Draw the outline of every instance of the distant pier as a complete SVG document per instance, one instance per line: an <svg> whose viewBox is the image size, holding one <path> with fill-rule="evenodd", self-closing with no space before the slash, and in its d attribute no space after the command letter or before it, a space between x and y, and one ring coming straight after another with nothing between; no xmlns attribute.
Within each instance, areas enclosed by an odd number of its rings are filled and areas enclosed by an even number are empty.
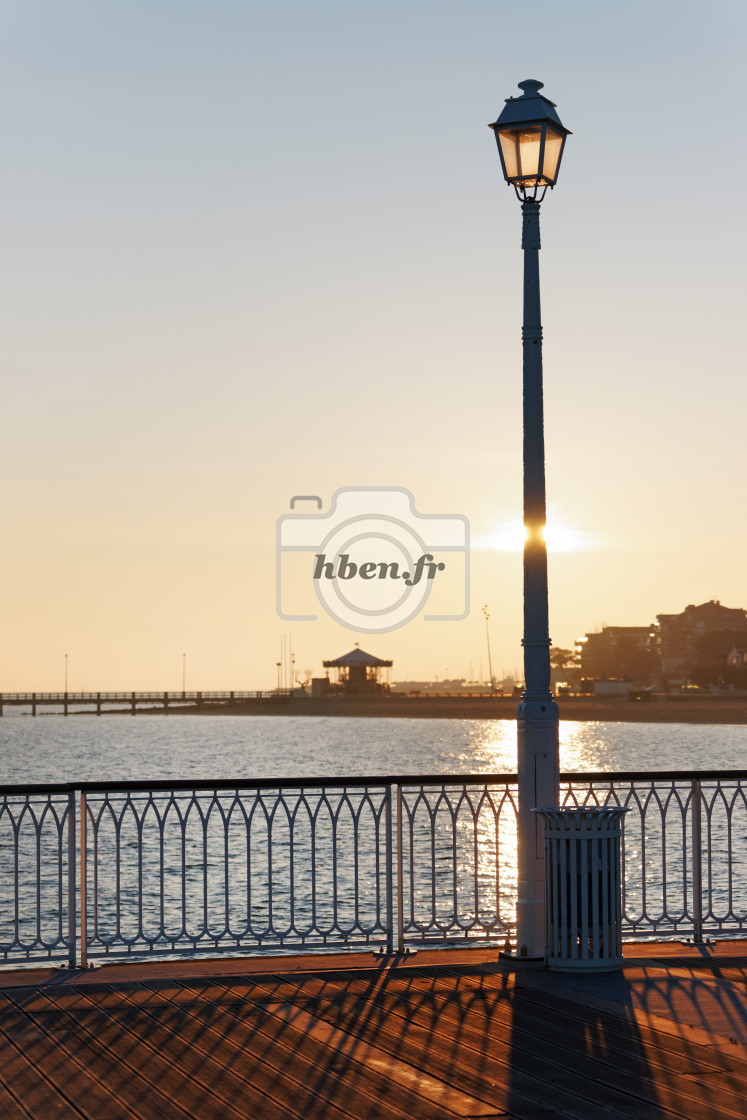
<svg viewBox="0 0 747 1120"><path fill-rule="evenodd" d="M30 715L185 714L240 715L370 718L493 719L516 720L517 697L472 693L410 694L393 692L374 696L343 695L311 697L289 689L268 691L232 691L0 693L0 716L6 707L25 708ZM570 721L727 724L747 725L747 693L695 694L672 693L668 695L656 695L649 703L618 696L565 696L560 699L560 719Z"/></svg>
<svg viewBox="0 0 747 1120"><path fill-rule="evenodd" d="M94 712L98 715L125 711L133 715L151 713L155 710L161 713L189 710L197 711L271 703L282 704L289 702L291 690L275 690L271 692L251 691L190 691L168 692L52 692L0 693L0 716L4 715L4 708L9 706L29 708L32 716L36 716L40 708L62 709L61 713L47 713L68 715L73 707L77 714L81 712Z"/></svg>

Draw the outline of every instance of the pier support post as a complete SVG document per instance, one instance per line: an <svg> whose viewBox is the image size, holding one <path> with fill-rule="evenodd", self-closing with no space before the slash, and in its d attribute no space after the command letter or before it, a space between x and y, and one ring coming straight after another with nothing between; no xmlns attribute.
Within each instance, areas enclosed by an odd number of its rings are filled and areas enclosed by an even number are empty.
<svg viewBox="0 0 747 1120"><path fill-rule="evenodd" d="M701 805L702 793L701 780L693 779L691 783L691 820L692 842L692 880L693 902L693 941L697 944L703 944L703 904L702 847Z"/></svg>
<svg viewBox="0 0 747 1120"><path fill-rule="evenodd" d="M75 969L77 962L77 950L76 945L77 927L76 850L76 796L75 791L71 791L68 796L68 819L67 823L68 841L68 896L67 900L68 910L68 937L69 967Z"/></svg>
<svg viewBox="0 0 747 1120"><path fill-rule="evenodd" d="M83 969L87 968L87 943L88 939L87 932L87 804L85 791L81 791L80 798L80 907L79 927L80 931L79 953L80 967Z"/></svg>

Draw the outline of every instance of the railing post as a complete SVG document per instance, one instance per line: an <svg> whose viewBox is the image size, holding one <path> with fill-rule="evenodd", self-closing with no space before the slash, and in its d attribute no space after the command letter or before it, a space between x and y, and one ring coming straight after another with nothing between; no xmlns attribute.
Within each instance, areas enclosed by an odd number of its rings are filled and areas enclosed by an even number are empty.
<svg viewBox="0 0 747 1120"><path fill-rule="evenodd" d="M74 790L68 794L68 866L67 870L68 878L68 931L69 967L74 969L77 963L76 948L77 919L76 858L76 795Z"/></svg>
<svg viewBox="0 0 747 1120"><path fill-rule="evenodd" d="M691 788L692 874L693 898L693 939L695 943L703 943L702 874L701 821L701 783L699 779L692 779Z"/></svg>
<svg viewBox="0 0 747 1120"><path fill-rule="evenodd" d="M385 853L386 867L386 902L386 920L387 940L386 951L390 954L394 952L393 878L393 844L392 827L393 823L392 804L395 787L390 785L387 789L385 805L385 837L386 849Z"/></svg>
<svg viewBox="0 0 747 1120"><path fill-rule="evenodd" d="M87 811L85 791L81 791L80 800L80 940L80 968L87 968L87 876L86 841Z"/></svg>
<svg viewBox="0 0 747 1120"><path fill-rule="evenodd" d="M403 866L402 831L402 786L397 782L396 787L396 850L397 872L397 952L401 954L404 950L404 936L403 932L404 920L403 910L404 900Z"/></svg>

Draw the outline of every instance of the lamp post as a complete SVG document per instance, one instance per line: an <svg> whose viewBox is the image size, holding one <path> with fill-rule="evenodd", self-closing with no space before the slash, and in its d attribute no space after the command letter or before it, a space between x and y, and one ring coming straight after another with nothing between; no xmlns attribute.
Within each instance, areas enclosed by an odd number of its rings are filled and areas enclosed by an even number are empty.
<svg viewBox="0 0 747 1120"><path fill-rule="evenodd" d="M494 685L489 633L489 627L488 625L490 616L487 608L487 604L483 604L482 611L485 619L487 648L489 665L490 685L490 694L493 695L494 689Z"/></svg>
<svg viewBox="0 0 747 1120"><path fill-rule="evenodd" d="M559 710L550 692L550 674L547 572L547 555L544 533L546 518L542 368L542 338L538 252L540 248L539 211L547 189L555 186L568 130L561 123L553 103L539 93L544 83L529 79L518 84L522 95L508 100L497 121L490 125L496 138L504 177L523 205L522 247L524 255L523 350L523 505L526 536L524 546L524 691L517 709L518 756L518 870L517 949L521 956L540 959L545 953L545 878L542 826L530 810L559 804Z"/></svg>

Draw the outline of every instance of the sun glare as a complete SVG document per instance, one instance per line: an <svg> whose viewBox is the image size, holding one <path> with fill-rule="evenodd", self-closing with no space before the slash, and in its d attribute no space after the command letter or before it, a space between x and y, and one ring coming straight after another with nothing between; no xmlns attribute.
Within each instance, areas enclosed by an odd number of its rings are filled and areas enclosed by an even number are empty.
<svg viewBox="0 0 747 1120"><path fill-rule="evenodd" d="M599 542L597 538L569 523L551 511L543 535L549 552L567 552L587 550L598 546ZM475 542L476 546L491 550L511 552L522 552L528 532L520 520L516 518L505 522L496 530Z"/></svg>

